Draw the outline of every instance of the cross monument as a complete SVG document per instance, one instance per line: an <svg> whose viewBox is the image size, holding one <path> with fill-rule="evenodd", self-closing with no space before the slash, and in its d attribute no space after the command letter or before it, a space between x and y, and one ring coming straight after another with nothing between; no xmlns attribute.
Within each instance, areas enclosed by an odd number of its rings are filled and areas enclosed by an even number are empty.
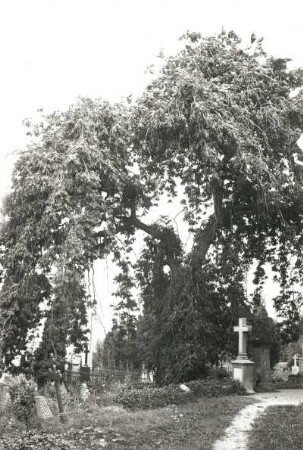
<svg viewBox="0 0 303 450"><path fill-rule="evenodd" d="M85 357L85 364L82 366L81 364L80 371L80 381L85 383L90 381L90 373L91 369L89 365L88 364L88 356L89 352L87 344L86 343L84 351Z"/></svg>
<svg viewBox="0 0 303 450"><path fill-rule="evenodd" d="M253 387L254 375L254 362L249 360L247 354L247 333L251 331L252 327L249 325L247 325L247 318L239 318L239 325L234 327L234 331L238 333L239 335L238 355L236 360L232 361L233 369L233 378L241 383L242 386L246 389L247 393L253 393L254 391Z"/></svg>
<svg viewBox="0 0 303 450"><path fill-rule="evenodd" d="M245 318L239 318L239 325L234 327L234 331L239 333L238 355L237 359L240 360L244 360L248 359L247 352L247 333L252 331L252 327L249 325L247 325L247 319Z"/></svg>
<svg viewBox="0 0 303 450"><path fill-rule="evenodd" d="M85 364L83 365L88 366L88 358L89 350L87 345L86 343L84 352L85 356Z"/></svg>

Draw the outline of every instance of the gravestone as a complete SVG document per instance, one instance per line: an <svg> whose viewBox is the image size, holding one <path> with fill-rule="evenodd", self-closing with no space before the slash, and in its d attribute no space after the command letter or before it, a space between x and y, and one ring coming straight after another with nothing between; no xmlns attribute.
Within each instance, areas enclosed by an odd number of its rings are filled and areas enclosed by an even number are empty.
<svg viewBox="0 0 303 450"><path fill-rule="evenodd" d="M0 411L3 412L7 410L11 405L11 397L9 391L9 389L7 385L1 383L0 386Z"/></svg>
<svg viewBox="0 0 303 450"><path fill-rule="evenodd" d="M51 411L46 397L42 396L36 396L35 401L36 401L36 405L37 413L38 417L44 420L54 417Z"/></svg>
<svg viewBox="0 0 303 450"><path fill-rule="evenodd" d="M81 383L88 383L90 382L91 374L90 367L88 366L81 366L80 369L80 379Z"/></svg>
<svg viewBox="0 0 303 450"><path fill-rule="evenodd" d="M292 373L293 375L297 375L299 372L299 367L298 363L299 357L298 355L294 355L293 359L294 361L294 365L292 367Z"/></svg>
<svg viewBox="0 0 303 450"><path fill-rule="evenodd" d="M254 393L253 384L253 374L254 362L249 360L247 354L247 333L251 331L251 326L247 325L247 318L239 318L239 325L234 327L234 331L239 333L238 355L236 360L232 361L233 369L233 378L241 383L248 393Z"/></svg>
<svg viewBox="0 0 303 450"><path fill-rule="evenodd" d="M86 401L90 394L87 384L84 381L81 385L80 390L80 397L81 401Z"/></svg>
<svg viewBox="0 0 303 450"><path fill-rule="evenodd" d="M142 366L141 377L141 381L143 382L147 382L148 380L148 372L145 367L145 365L143 362Z"/></svg>
<svg viewBox="0 0 303 450"><path fill-rule="evenodd" d="M146 368L144 362L142 365L141 377L141 381L144 382L149 383L151 382L152 384L154 376L153 371L148 371Z"/></svg>
<svg viewBox="0 0 303 450"><path fill-rule="evenodd" d="M89 383L90 381L91 373L91 369L88 364L88 355L89 351L87 345L85 348L84 354L85 352L85 362L84 366L81 366L80 369L80 381L83 383Z"/></svg>

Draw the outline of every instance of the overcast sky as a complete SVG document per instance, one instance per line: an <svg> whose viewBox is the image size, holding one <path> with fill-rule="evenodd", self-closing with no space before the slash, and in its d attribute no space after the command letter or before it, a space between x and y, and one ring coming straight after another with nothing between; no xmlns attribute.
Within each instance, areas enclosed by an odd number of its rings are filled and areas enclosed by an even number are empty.
<svg viewBox="0 0 303 450"><path fill-rule="evenodd" d="M292 58L294 66L303 66L303 25L303 2L299 0L278 1L264 0L114 0L2 0L0 7L1 68L0 75L0 198L9 186L13 152L24 145L23 118L34 116L37 109L42 107L47 111L68 107L79 95L117 100L122 96L139 93L146 81L145 68L156 61L156 56L162 48L166 55L176 51L178 39L187 30L200 32L204 35L214 34L223 28L227 31L231 29L247 40L253 31L259 37L263 36L267 51L276 56Z"/></svg>

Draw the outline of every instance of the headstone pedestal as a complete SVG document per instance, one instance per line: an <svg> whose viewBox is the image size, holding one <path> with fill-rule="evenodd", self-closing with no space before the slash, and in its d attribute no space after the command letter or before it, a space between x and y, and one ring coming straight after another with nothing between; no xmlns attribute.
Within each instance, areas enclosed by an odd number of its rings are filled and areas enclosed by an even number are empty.
<svg viewBox="0 0 303 450"><path fill-rule="evenodd" d="M238 326L234 327L234 331L239 333L239 340L238 355L236 360L232 361L233 369L233 379L239 381L244 388L246 389L247 393L254 393L253 385L254 373L254 362L248 359L247 352L247 333L251 331L251 326L247 326L246 318L240 318Z"/></svg>
<svg viewBox="0 0 303 450"><path fill-rule="evenodd" d="M88 366L81 366L80 369L80 380L82 383L86 382L84 383L90 382L90 367Z"/></svg>

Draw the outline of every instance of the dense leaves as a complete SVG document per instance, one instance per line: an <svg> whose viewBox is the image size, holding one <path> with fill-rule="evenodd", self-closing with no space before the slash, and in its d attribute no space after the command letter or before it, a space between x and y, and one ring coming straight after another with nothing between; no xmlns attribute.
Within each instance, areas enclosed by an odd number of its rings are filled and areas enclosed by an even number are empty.
<svg viewBox="0 0 303 450"><path fill-rule="evenodd" d="M280 360L281 340L278 324L275 323L273 319L269 317L264 304L260 304L258 308L254 312L251 319L252 325L252 332L249 339L250 343L255 347L261 346L268 346L270 353L270 365L272 369Z"/></svg>
<svg viewBox="0 0 303 450"><path fill-rule="evenodd" d="M81 331L86 322L86 309L90 302L84 288L85 274L96 258L102 257L108 252L118 227L113 218L115 214L123 214L122 199L127 158L124 153L127 140L127 123L123 106L112 107L106 103L82 100L64 113L56 113L45 118L41 124L30 129L37 139L19 156L14 172L12 193L7 197L4 207L5 218L2 228L2 263L5 275L1 298L1 313L5 326L2 333L2 348L5 353L16 354L26 346L29 331L39 324L43 317L47 316L48 336L53 328L59 328L66 337L58 336L57 341L63 345L69 342L78 345L81 341ZM63 328L54 317L66 324Z"/></svg>
<svg viewBox="0 0 303 450"><path fill-rule="evenodd" d="M233 275L229 270L225 270L230 262L227 256L218 255L216 264L207 259L203 267L203 271L193 272L189 266L188 258L183 255L184 260L179 256L179 265L174 266L170 272L166 274L163 269L167 264L165 247L161 241L157 246L148 239L137 266L137 276L140 283L142 299L144 303L144 313L138 327L138 337L148 368L154 370L157 382L166 383L185 381L205 375L207 364L216 364L235 352L235 339L233 335L233 325L239 316L249 314L249 309L245 304L245 296L242 281L242 272L233 267ZM180 243L176 242L175 255L180 249ZM170 252L175 247L171 243Z"/></svg>
<svg viewBox="0 0 303 450"><path fill-rule="evenodd" d="M240 388L239 383L232 381L229 379L222 380L214 379L210 379L206 380L197 380L187 383L189 391L185 392L177 385L170 385L158 388L151 388L147 386L142 389L134 389L121 391L115 398L114 402L131 410L143 409L150 409L159 408L170 405L180 405L188 402L197 400L202 397L218 397L228 395L243 394L244 390Z"/></svg>
<svg viewBox="0 0 303 450"><path fill-rule="evenodd" d="M287 70L287 60L267 57L259 39L246 49L235 34L224 33L204 39L196 33L184 35L184 46L180 53L164 60L162 69L138 100L113 105L99 100L81 99L66 111L45 116L39 125L28 124L32 142L20 155L15 167L12 190L5 202L1 239L1 258L3 269L3 284L1 292L1 350L12 358L26 347L32 331L46 319L45 333L51 346L74 344L79 350L85 341L86 311L91 301L85 289L85 279L95 260L110 254L120 267L118 294L122 297L114 330L121 350L134 353L135 329L132 270L133 262L129 256L139 229L147 235L142 253L134 268L142 302L142 317L139 326L142 359L154 370L160 383L200 376L207 364L215 364L234 349L230 332L239 314L249 314L250 306L245 293L245 273L256 260L255 283L259 294L266 276L265 265L270 263L282 293L274 300L278 313L288 321L295 317L302 301L295 288L302 278L302 174L293 164L292 154L296 151L295 143L303 130L302 95L292 96L294 90L302 85L302 70ZM193 247L187 254L173 224L163 217L151 224L148 215L163 197L178 204L181 195L184 220L192 237ZM59 330L57 338L50 330Z"/></svg>

